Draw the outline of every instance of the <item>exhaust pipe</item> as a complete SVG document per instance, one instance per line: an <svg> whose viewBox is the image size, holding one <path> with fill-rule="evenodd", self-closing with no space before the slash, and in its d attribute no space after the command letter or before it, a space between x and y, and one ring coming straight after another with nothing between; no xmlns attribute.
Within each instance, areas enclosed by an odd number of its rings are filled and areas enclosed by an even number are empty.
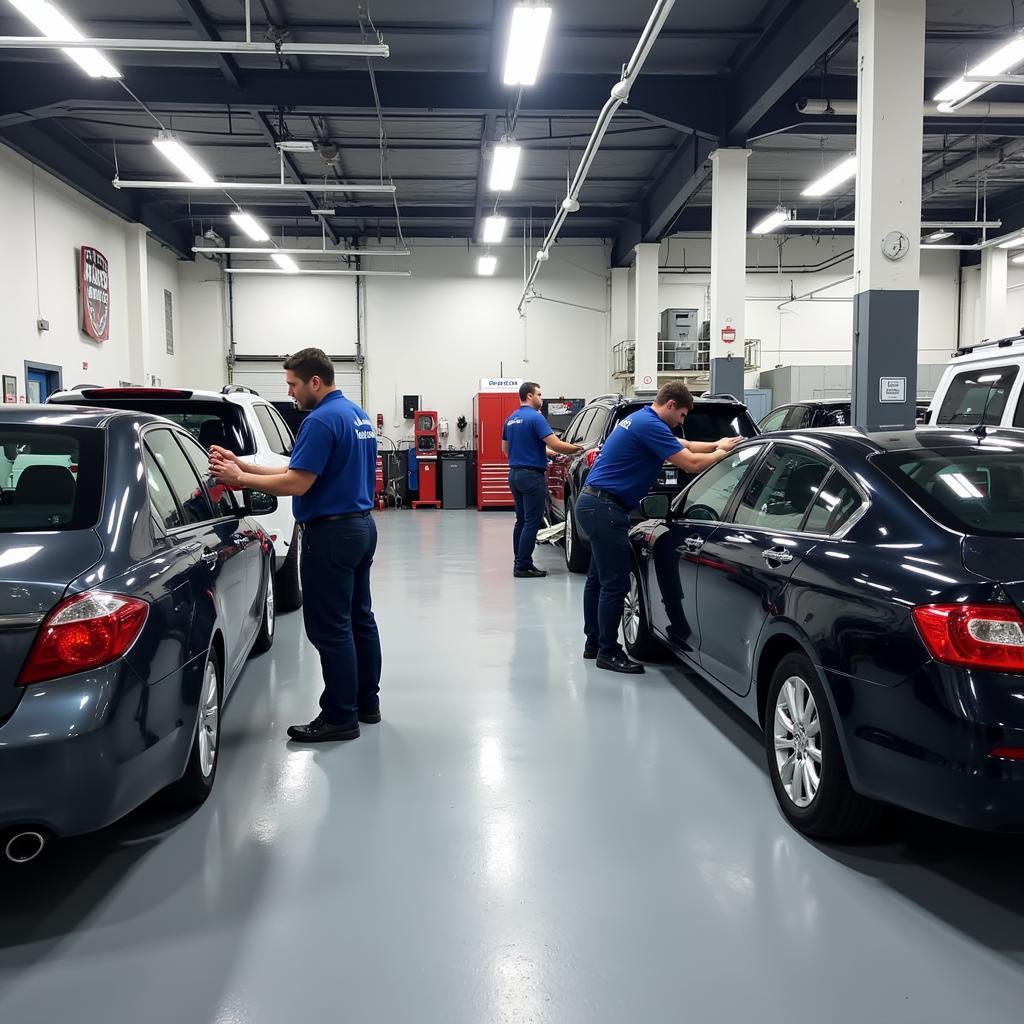
<svg viewBox="0 0 1024 1024"><path fill-rule="evenodd" d="M48 842L48 835L44 832L33 830L26 830L8 834L4 847L4 855L9 862L16 864L26 864L32 862L42 853Z"/></svg>

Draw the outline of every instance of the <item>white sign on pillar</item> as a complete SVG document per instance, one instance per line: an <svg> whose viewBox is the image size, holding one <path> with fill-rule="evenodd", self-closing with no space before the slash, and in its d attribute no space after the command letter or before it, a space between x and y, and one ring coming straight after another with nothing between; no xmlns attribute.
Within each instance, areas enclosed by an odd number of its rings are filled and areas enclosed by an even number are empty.
<svg viewBox="0 0 1024 1024"><path fill-rule="evenodd" d="M658 390L658 337L660 322L659 297L659 261L660 245L656 243L643 243L636 246L634 270L635 323L634 388L635 393L654 392Z"/></svg>

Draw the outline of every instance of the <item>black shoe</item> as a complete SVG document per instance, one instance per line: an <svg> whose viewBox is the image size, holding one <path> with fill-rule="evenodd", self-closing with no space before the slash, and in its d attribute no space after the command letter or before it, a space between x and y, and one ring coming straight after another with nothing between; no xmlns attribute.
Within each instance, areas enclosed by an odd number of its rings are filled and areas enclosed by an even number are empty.
<svg viewBox="0 0 1024 1024"><path fill-rule="evenodd" d="M377 724L381 722L382 718L379 708L373 710L359 711L358 718L359 722L367 724Z"/></svg>
<svg viewBox="0 0 1024 1024"><path fill-rule="evenodd" d="M603 656L599 654L596 660L596 664L598 668L626 674L643 674L645 670L644 666L633 661L623 654L612 657Z"/></svg>
<svg viewBox="0 0 1024 1024"><path fill-rule="evenodd" d="M342 724L335 724L327 721L323 713L307 724L288 727L287 733L290 738L295 741L309 743L355 739L359 737L360 733L358 722Z"/></svg>
<svg viewBox="0 0 1024 1024"><path fill-rule="evenodd" d="M598 656L598 648L595 646L585 645L583 653L583 658L586 660L595 660Z"/></svg>
<svg viewBox="0 0 1024 1024"><path fill-rule="evenodd" d="M521 569L514 569L514 578L541 578L546 577L548 573L535 567L523 570Z"/></svg>

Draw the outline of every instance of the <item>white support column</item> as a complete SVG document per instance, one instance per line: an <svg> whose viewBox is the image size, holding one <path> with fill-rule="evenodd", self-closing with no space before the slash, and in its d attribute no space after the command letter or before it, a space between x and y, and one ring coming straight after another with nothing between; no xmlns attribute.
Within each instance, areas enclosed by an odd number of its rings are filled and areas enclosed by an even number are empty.
<svg viewBox="0 0 1024 1024"><path fill-rule="evenodd" d="M139 224L131 224L126 229L126 255L128 314L129 360L127 375L133 385L145 386L151 383L150 373L151 361L148 276L148 237L149 229Z"/></svg>
<svg viewBox="0 0 1024 1024"><path fill-rule="evenodd" d="M1005 249L995 247L984 250L982 254L980 293L981 319L979 339L991 339L1004 337L1010 333L1006 328L1008 253Z"/></svg>
<svg viewBox="0 0 1024 1024"><path fill-rule="evenodd" d="M611 273L611 339L613 346L622 341L630 338L629 327L630 320L629 309L629 268L612 268Z"/></svg>
<svg viewBox="0 0 1024 1024"><path fill-rule="evenodd" d="M742 400L744 388L744 364L747 216L747 171L750 149L718 149L711 156L713 168L712 181L711 289L710 298L710 392L732 394Z"/></svg>
<svg viewBox="0 0 1024 1024"><path fill-rule="evenodd" d="M915 422L919 309L922 138L923 132L925 17L925 0L859 0L859 54L853 364L853 422L869 428L912 428Z"/></svg>
<svg viewBox="0 0 1024 1024"><path fill-rule="evenodd" d="M660 323L659 296L659 263L660 245L656 243L642 243L636 246L634 267L635 281L634 289L635 309L635 363L634 392L638 394L656 392L658 388L657 376L658 368L658 336Z"/></svg>

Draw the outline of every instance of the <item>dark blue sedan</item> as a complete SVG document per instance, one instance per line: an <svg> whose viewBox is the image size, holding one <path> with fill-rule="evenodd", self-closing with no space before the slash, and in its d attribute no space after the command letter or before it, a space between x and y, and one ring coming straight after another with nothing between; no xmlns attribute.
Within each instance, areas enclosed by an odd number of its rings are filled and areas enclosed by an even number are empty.
<svg viewBox="0 0 1024 1024"><path fill-rule="evenodd" d="M41 407L0 411L0 853L18 862L34 858L51 835L74 835L106 826L165 788L177 800L198 804L211 791L216 773L222 705L252 650L268 650L274 638L273 550L267 535L247 516L272 510L276 500L266 495L236 495L206 478L207 454L185 430L159 417L123 411Z"/></svg>
<svg viewBox="0 0 1024 1024"><path fill-rule="evenodd" d="M628 649L637 658L651 657L668 648L745 711L764 731L768 770L781 808L794 827L813 837L841 837L866 832L885 802L979 829L1024 830L1024 430L963 431L925 427L906 432L864 433L849 427L760 436L705 473L669 506L661 495L645 499L647 519L630 534L634 565L623 628Z"/></svg>

